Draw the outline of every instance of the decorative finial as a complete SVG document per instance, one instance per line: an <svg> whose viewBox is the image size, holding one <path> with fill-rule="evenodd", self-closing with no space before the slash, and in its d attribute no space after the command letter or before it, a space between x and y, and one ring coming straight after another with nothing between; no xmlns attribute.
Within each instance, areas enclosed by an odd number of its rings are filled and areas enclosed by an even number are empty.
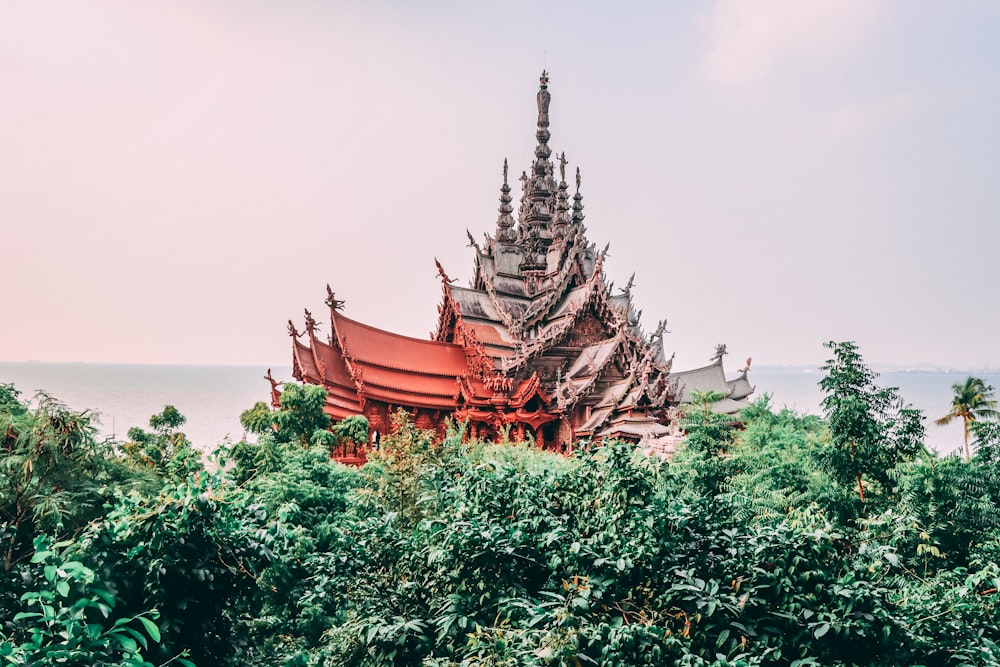
<svg viewBox="0 0 1000 667"><path fill-rule="evenodd" d="M724 355L728 354L726 344L722 343L717 345L715 352L711 359L713 361L721 360Z"/></svg>
<svg viewBox="0 0 1000 667"><path fill-rule="evenodd" d="M540 77L540 84L542 88L546 87L549 80L547 70L543 69L543 71Z"/></svg>
<svg viewBox="0 0 1000 667"><path fill-rule="evenodd" d="M337 310L342 310L344 305L345 301L336 299L334 293L328 283L326 286L327 293L327 297L325 303L331 308Z"/></svg>
<svg viewBox="0 0 1000 667"><path fill-rule="evenodd" d="M580 192L581 182L581 175L580 168L577 166L576 175L576 192L573 197L572 214L571 220L575 224L580 224L584 221L583 206L583 197Z"/></svg>
<svg viewBox="0 0 1000 667"><path fill-rule="evenodd" d="M442 266L439 261L435 257L435 264L439 274L442 280L447 284L454 282L454 280L448 277Z"/></svg>
<svg viewBox="0 0 1000 667"><path fill-rule="evenodd" d="M632 288L634 287L635 273L633 272L630 277L626 285L622 290L622 294L630 296Z"/></svg>
<svg viewBox="0 0 1000 667"><path fill-rule="evenodd" d="M294 325L293 321L289 318L288 323L288 331L290 336L294 338L298 338L301 334L299 333Z"/></svg>
<svg viewBox="0 0 1000 667"><path fill-rule="evenodd" d="M565 183L565 172L567 161L565 156L565 152L562 152L559 157L560 167L560 180Z"/></svg>
<svg viewBox="0 0 1000 667"><path fill-rule="evenodd" d="M512 242L516 240L516 233L513 228L515 223L511 213L514 211L511 205L512 199L510 194L511 189L508 183L509 167L508 161L505 157L503 168L503 183L501 187L499 212L497 223L496 239L501 242L506 243ZM470 244L475 245L470 235Z"/></svg>
<svg viewBox="0 0 1000 667"><path fill-rule="evenodd" d="M311 335L314 334L317 327L317 324L311 313L308 309L304 309L306 331Z"/></svg>

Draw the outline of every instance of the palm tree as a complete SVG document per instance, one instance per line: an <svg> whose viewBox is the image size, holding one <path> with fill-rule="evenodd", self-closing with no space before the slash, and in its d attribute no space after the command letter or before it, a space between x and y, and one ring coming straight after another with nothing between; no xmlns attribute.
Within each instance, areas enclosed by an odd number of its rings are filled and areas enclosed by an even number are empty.
<svg viewBox="0 0 1000 667"><path fill-rule="evenodd" d="M969 446L969 426L970 422L981 420L994 420L1000 417L997 401L993 397L995 388L985 383L982 379L970 376L964 383L955 383L951 387L955 393L950 412L934 422L939 425L946 425L956 418L962 418L964 429L964 449L967 462L971 458Z"/></svg>

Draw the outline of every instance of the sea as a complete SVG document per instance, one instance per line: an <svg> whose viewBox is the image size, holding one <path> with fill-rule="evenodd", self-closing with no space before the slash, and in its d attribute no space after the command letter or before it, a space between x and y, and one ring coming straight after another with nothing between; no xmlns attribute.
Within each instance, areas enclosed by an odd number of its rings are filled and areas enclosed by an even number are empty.
<svg viewBox="0 0 1000 667"><path fill-rule="evenodd" d="M239 422L239 415L258 401L270 401L270 385L264 377L267 371L265 366L137 365L85 363L0 362L0 383L13 384L25 398L31 398L41 390L76 411L90 411L99 421L100 435L118 440L125 440L128 429L135 426L148 429L149 418L171 404L188 419L183 429L194 445L207 452L227 440L235 442L247 436ZM933 420L949 412L953 385L963 381L971 374L966 371L940 370L893 370L882 371L877 380L880 385L898 387L903 399L925 413L927 434L926 445L940 454L959 452L962 442L962 428L960 420L944 427L935 425ZM755 396L769 394L773 408L785 407L804 414L821 414L822 393L818 385L823 373L814 367L760 366L750 370L749 379L756 388ZM972 373L994 387L1000 386L1000 370ZM271 366L271 372L278 381L291 379L291 367Z"/></svg>

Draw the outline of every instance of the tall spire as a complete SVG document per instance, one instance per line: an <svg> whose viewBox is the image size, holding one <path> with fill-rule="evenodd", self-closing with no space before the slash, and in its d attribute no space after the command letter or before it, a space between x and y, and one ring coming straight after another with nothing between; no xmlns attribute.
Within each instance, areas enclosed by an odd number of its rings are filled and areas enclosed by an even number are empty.
<svg viewBox="0 0 1000 667"><path fill-rule="evenodd" d="M548 91L547 86L549 80L547 71L543 70L540 79L540 88L537 94L538 117L537 126L536 137L538 144L535 150L536 158L547 161L551 153L547 143L551 135L548 130L549 124L549 117L548 112L551 99L551 95Z"/></svg>
<svg viewBox="0 0 1000 667"><path fill-rule="evenodd" d="M567 161L564 152L559 155L558 159L560 167L560 178L556 200L556 211L552 226L552 235L554 239L561 239L565 237L569 223L570 225L568 186L565 179L565 174Z"/></svg>
<svg viewBox="0 0 1000 667"><path fill-rule="evenodd" d="M519 235L525 246L525 252L520 267L522 273L529 271L534 273L545 272L547 264L545 257L553 236L548 226L552 219L556 205L555 198L556 184L553 175L553 167L549 159L551 151L547 143L550 137L549 128L549 106L551 99L547 86L549 80L547 71L543 71L540 80L540 87L537 96L538 117L536 136L538 142L530 173L522 176L523 188L519 213Z"/></svg>
<svg viewBox="0 0 1000 667"><path fill-rule="evenodd" d="M509 243L517 241L517 236L516 232L513 228L515 223L511 214L513 209L511 205L512 199L510 195L511 188L508 183L508 161L505 157L503 168L503 183L501 189L499 213L497 224L496 239L501 242Z"/></svg>
<svg viewBox="0 0 1000 667"><path fill-rule="evenodd" d="M583 197L580 192L581 182L581 176L579 167L577 167L576 174L576 191L573 198L572 215L572 221L575 225L580 223L584 220L583 207Z"/></svg>

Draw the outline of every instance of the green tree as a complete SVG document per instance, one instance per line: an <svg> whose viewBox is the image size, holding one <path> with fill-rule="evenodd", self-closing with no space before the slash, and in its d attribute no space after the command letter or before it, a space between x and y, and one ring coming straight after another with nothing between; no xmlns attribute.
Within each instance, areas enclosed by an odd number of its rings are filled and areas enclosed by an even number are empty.
<svg viewBox="0 0 1000 667"><path fill-rule="evenodd" d="M128 433L129 441L123 444L122 449L128 462L141 469L150 469L162 478L176 480L184 479L188 474L203 469L200 452L192 447L191 443L180 429L186 422L186 418L173 405L166 405L161 413L152 415L149 420L150 432L137 427L129 428Z"/></svg>
<svg viewBox="0 0 1000 667"><path fill-rule="evenodd" d="M280 397L280 407L276 410L271 410L264 402L258 402L251 408L240 415L241 424L249 431L258 435L273 434L277 442L297 442L304 446L319 443L331 443L333 438L328 432L331 422L330 417L323 411L326 404L326 388L315 385L286 383Z"/></svg>
<svg viewBox="0 0 1000 667"><path fill-rule="evenodd" d="M1000 415L997 409L997 401L993 398L995 389L979 378L970 376L962 383L956 383L952 385L954 395L950 411L945 415L934 421L937 425L942 426L950 423L957 418L961 418L963 422L964 444L965 457L968 462L971 458L969 443L970 426L972 422L983 420L996 420Z"/></svg>
<svg viewBox="0 0 1000 667"><path fill-rule="evenodd" d="M865 503L864 476L873 479L887 492L891 483L890 471L901 462L913 459L923 448L924 425L922 413L902 401L895 387L883 388L875 384L877 374L867 367L855 343L829 341L824 346L833 351L833 356L822 368L826 373L819 386L826 394L822 404L828 423L830 445L821 456L826 471L845 486L856 483L860 499Z"/></svg>
<svg viewBox="0 0 1000 667"><path fill-rule="evenodd" d="M107 484L123 479L123 469L115 463L110 442L96 440L96 428L89 413L73 411L47 394L39 392L31 402L21 402L19 392L10 384L0 384L0 556L1 570L5 573L32 556L34 538L42 533L62 537L70 535L98 515L109 494ZM12 581L12 577L7 573L0 582ZM6 587L0 583L0 592Z"/></svg>

